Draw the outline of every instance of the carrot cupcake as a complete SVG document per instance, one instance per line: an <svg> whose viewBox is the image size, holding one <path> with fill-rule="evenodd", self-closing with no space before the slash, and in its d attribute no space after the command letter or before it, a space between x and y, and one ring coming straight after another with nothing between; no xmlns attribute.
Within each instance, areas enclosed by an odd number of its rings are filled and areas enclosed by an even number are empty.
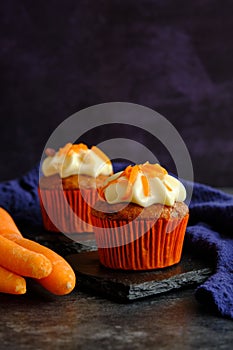
<svg viewBox="0 0 233 350"><path fill-rule="evenodd" d="M110 160L98 147L94 146L89 149L85 144L74 144L68 143L57 151L48 148L45 152L47 156L43 161L41 168L43 175L40 179L39 184L39 195L44 226L47 230L51 231L69 233L88 232L92 232L90 216L90 209L98 198L97 188L102 185L109 175L113 173L112 165Z"/></svg>
<svg viewBox="0 0 233 350"><path fill-rule="evenodd" d="M151 164L147 163L141 165L129 166L122 172L117 173L109 177L100 189L102 200L98 200L91 212L92 222L98 248L98 252L100 261L104 266L114 269L131 270L147 270L167 267L180 262L185 232L189 215L189 211L187 206L184 202L186 195L186 191L182 183L174 177L169 175L165 169L158 164Z"/></svg>

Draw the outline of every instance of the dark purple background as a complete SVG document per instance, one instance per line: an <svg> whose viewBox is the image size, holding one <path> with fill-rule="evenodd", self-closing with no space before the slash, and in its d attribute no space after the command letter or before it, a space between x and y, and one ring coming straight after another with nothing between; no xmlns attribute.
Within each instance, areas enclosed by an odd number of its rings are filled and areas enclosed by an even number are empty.
<svg viewBox="0 0 233 350"><path fill-rule="evenodd" d="M0 164L0 180L9 179L20 175L30 169L40 158L47 139L59 123L80 109L99 103L114 101L132 102L144 105L156 110L170 120L181 134L190 152L194 167L195 180L217 186L233 186L233 166L232 162L233 148L233 39L233 1L206 0L188 1L139 0L59 1L3 0L0 6L1 29L0 62L1 75ZM163 149L158 147L158 158L163 161Z"/></svg>

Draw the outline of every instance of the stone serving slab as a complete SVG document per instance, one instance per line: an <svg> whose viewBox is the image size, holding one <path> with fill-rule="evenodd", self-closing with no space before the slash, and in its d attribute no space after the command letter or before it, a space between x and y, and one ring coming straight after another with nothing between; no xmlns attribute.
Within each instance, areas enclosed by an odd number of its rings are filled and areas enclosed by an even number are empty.
<svg viewBox="0 0 233 350"><path fill-rule="evenodd" d="M97 251L89 251L66 256L66 258L76 272L78 288L93 293L102 295L110 299L121 302L128 302L136 300L178 289L197 285L205 281L213 272L211 266L203 261L186 254L184 254L179 264L167 268L149 271L143 271L137 272L113 270L103 267L99 262Z"/></svg>

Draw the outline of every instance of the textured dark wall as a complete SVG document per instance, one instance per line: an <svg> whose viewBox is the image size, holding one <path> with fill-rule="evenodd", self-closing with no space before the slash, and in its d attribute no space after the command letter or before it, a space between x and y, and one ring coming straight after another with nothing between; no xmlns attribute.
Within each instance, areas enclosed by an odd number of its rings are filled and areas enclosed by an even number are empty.
<svg viewBox="0 0 233 350"><path fill-rule="evenodd" d="M1 28L0 63L1 76L0 163L0 180L8 179L20 175L31 168L40 158L45 143L52 132L64 119L82 108L103 102L122 101L138 103L152 108L164 115L177 128L187 145L193 161L195 180L217 186L233 186L233 167L232 163L233 145L232 133L233 127L233 111L232 107L233 95L233 5L233 1L203 0L192 1L180 0L175 1L151 0L98 0L78 0L37 2L28 0L2 0L0 7Z"/></svg>

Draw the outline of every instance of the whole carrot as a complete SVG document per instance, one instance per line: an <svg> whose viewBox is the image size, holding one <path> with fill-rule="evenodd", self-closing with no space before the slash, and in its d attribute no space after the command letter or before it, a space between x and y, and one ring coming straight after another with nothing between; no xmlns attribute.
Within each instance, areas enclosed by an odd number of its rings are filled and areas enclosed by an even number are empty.
<svg viewBox="0 0 233 350"><path fill-rule="evenodd" d="M26 282L24 278L16 274L15 274L0 266L0 292L4 293L15 294L22 294L26 293Z"/></svg>
<svg viewBox="0 0 233 350"><path fill-rule="evenodd" d="M24 248L12 240L6 238L0 235L0 266L1 266L13 272L22 276L36 278L40 279L47 276L51 273L52 269L52 265L49 259L43 255Z"/></svg>
<svg viewBox="0 0 233 350"><path fill-rule="evenodd" d="M43 287L52 293L58 295L63 295L68 294L74 289L76 282L76 278L75 274L73 270L66 260L59 255L55 252L48 248L28 239L18 237L14 239L16 243L27 249L44 255L51 261L52 265L52 272L46 277L39 280L38 281Z"/></svg>
<svg viewBox="0 0 233 350"><path fill-rule="evenodd" d="M0 207L0 234L9 233L13 233L17 235L22 237L22 236L15 223L13 219L9 213L4 209Z"/></svg>
<svg viewBox="0 0 233 350"><path fill-rule="evenodd" d="M38 281L44 288L48 290L52 293L58 295L64 295L70 293L74 288L76 283L76 279L75 274L73 270L66 260L56 253L50 249L39 244L31 240L23 238L11 233L5 233L3 236L13 241L19 245L29 250L37 253L42 254L49 259L52 265L52 271L47 277L39 279Z"/></svg>
<svg viewBox="0 0 233 350"><path fill-rule="evenodd" d="M39 279L38 281L44 288L48 290L52 293L58 295L64 295L70 293L74 288L76 283L76 279L75 274L73 270L66 260L56 253L50 249L39 244L31 240L25 239L21 234L14 222L11 216L2 208L0 208L0 236L8 239L13 241L19 245L29 250L43 255L48 258L52 265L52 271L47 277ZM1 224L2 221L3 227Z"/></svg>

